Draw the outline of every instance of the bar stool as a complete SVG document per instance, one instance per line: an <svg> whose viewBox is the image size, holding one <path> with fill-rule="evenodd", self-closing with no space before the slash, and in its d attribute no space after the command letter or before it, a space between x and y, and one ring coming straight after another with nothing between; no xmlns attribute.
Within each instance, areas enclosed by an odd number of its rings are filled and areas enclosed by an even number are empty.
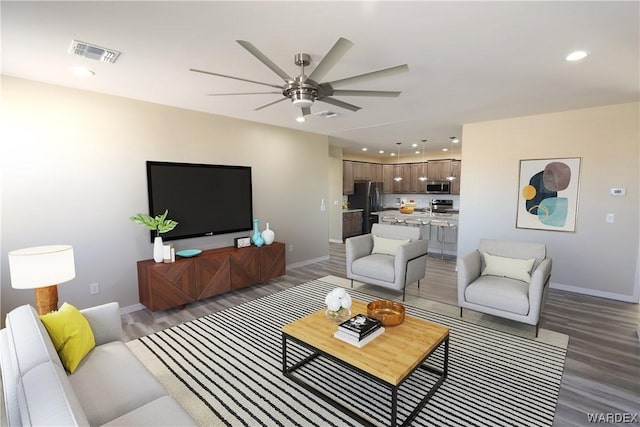
<svg viewBox="0 0 640 427"><path fill-rule="evenodd" d="M451 223L447 221L441 220L431 220L429 225L437 227L436 232L437 230L437 240L440 244L441 248L441 259L444 259L444 244L452 244L457 242L457 238L452 241L446 241L446 229L455 231L457 224Z"/></svg>
<svg viewBox="0 0 640 427"><path fill-rule="evenodd" d="M381 220L381 222L395 225L399 222L398 219L392 216L383 216Z"/></svg>

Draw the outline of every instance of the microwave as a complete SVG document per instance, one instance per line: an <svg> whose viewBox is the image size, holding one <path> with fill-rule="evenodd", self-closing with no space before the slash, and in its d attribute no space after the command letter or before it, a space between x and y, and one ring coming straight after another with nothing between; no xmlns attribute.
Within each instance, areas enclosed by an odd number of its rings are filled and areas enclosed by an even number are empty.
<svg viewBox="0 0 640 427"><path fill-rule="evenodd" d="M450 186L451 182L447 180L433 180L431 181L427 181L426 186L426 194L450 194Z"/></svg>

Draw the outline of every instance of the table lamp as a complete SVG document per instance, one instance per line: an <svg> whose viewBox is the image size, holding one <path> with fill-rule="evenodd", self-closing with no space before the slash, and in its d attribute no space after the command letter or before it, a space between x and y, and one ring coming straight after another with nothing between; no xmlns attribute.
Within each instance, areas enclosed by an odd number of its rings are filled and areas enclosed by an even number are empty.
<svg viewBox="0 0 640 427"><path fill-rule="evenodd" d="M71 245L50 245L16 250L8 252L11 284L14 289L35 289L36 306L40 315L46 314L58 308L58 299L57 284L66 282L75 278L75 271L73 249Z"/></svg>

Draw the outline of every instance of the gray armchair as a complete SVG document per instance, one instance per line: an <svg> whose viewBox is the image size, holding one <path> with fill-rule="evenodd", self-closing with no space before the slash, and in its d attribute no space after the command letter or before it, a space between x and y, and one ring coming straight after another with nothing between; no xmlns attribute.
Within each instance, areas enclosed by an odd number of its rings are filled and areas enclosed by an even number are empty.
<svg viewBox="0 0 640 427"><path fill-rule="evenodd" d="M545 244L512 241L483 239L479 243L478 249L458 260L458 301L461 316L464 308L521 322L535 326L537 338L541 311L547 294L552 264L552 259L546 256L546 248Z"/></svg>
<svg viewBox="0 0 640 427"><path fill-rule="evenodd" d="M374 224L371 233L350 238L346 240L346 260L347 278L351 279L351 284L353 288L353 280L403 291L403 302L405 298L405 287L416 282L425 277L428 243L428 239L420 239L420 228L398 225Z"/></svg>

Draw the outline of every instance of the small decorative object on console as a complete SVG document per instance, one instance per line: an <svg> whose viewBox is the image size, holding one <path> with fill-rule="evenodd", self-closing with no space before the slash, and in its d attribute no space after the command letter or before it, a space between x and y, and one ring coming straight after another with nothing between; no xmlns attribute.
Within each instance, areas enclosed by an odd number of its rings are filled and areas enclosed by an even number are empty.
<svg viewBox="0 0 640 427"><path fill-rule="evenodd" d="M251 240L255 246L260 247L264 244L264 241L259 230L259 219L253 219L253 235L251 236Z"/></svg>
<svg viewBox="0 0 640 427"><path fill-rule="evenodd" d="M367 306L367 316L379 320L383 326L393 326L401 324L404 320L405 316L405 308L402 304L388 300L378 300L370 302Z"/></svg>
<svg viewBox="0 0 640 427"><path fill-rule="evenodd" d="M199 255L203 251L199 249L185 249L187 250L183 250L176 252L177 255L183 257L193 257Z"/></svg>
<svg viewBox="0 0 640 427"><path fill-rule="evenodd" d="M154 250L153 255L154 261L159 263L163 261L164 258L163 253L163 243L160 234L173 230L179 223L175 221L166 219L169 210L165 210L163 214L153 217L149 215L139 213L130 217L132 221L143 226L152 231L156 231L156 235L154 241Z"/></svg>
<svg viewBox="0 0 640 427"><path fill-rule="evenodd" d="M327 307L324 315L331 321L338 324L343 322L351 317L351 310L352 300L349 294L342 288L336 288L329 292L325 298L325 303Z"/></svg>
<svg viewBox="0 0 640 427"><path fill-rule="evenodd" d="M269 228L269 224L267 221L266 225L266 229L262 231L261 235L264 241L264 245L269 245L273 243L275 239L275 235L274 231Z"/></svg>
<svg viewBox="0 0 640 427"><path fill-rule="evenodd" d="M251 245L251 238L249 237L240 237L234 239L235 247L237 248L250 247Z"/></svg>

